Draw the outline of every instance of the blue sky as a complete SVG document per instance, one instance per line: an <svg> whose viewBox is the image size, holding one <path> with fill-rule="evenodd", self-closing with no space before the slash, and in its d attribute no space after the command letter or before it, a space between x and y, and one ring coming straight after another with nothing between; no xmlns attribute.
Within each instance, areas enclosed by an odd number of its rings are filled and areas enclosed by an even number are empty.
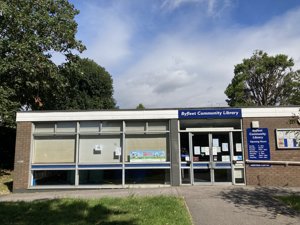
<svg viewBox="0 0 300 225"><path fill-rule="evenodd" d="M80 56L91 58L106 69L112 75L114 82L114 96L120 108L135 108L139 103L143 103L147 108L176 107L226 106L224 91L232 79L234 66L241 62L243 58L249 58L255 50L260 49L272 54L285 53L295 60L295 70L300 68L300 0L294 0L132 0L70 0L81 13L75 18L78 23L77 38L87 45L87 50ZM57 57L56 61L62 60Z"/></svg>

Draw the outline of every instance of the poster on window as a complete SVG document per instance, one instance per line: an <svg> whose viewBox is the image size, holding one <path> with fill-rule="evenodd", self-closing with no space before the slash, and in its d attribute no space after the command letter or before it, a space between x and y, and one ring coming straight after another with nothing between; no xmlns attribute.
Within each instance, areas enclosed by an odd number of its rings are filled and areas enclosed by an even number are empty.
<svg viewBox="0 0 300 225"><path fill-rule="evenodd" d="M131 153L129 154L130 158L130 162L159 162L166 161L166 158L165 151L161 150L134 150L129 152Z"/></svg>
<svg viewBox="0 0 300 225"><path fill-rule="evenodd" d="M276 131L276 135L277 147L280 149L300 149L300 129L277 129Z"/></svg>

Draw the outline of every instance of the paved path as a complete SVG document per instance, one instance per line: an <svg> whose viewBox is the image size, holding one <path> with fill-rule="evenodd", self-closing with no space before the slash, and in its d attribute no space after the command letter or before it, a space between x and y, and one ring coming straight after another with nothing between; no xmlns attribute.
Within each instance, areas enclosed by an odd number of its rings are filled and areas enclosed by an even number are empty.
<svg viewBox="0 0 300 225"><path fill-rule="evenodd" d="M179 196L183 196L186 202L192 216L195 225L300 225L300 214L288 208L276 200L272 196L277 195L296 194L300 195L300 188L259 188L244 186L182 186L180 187L158 188L122 189L94 190L59 191L53 192L42 192L4 195L6 196L0 196L0 201L28 201L50 199L67 197L84 198L98 198L108 196L118 197L133 196L131 195L140 196L168 195Z"/></svg>

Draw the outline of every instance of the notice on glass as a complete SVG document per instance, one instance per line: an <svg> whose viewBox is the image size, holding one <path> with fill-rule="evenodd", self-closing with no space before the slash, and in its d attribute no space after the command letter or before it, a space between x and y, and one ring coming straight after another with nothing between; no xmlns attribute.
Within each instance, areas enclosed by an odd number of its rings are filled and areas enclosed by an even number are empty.
<svg viewBox="0 0 300 225"><path fill-rule="evenodd" d="M115 152L116 157L117 156L121 156L121 147L116 147Z"/></svg>
<svg viewBox="0 0 300 225"><path fill-rule="evenodd" d="M213 139L213 147L219 147L219 139Z"/></svg>
<svg viewBox="0 0 300 225"><path fill-rule="evenodd" d="M228 152L229 148L228 150L228 143L222 143L222 151L224 152Z"/></svg>
<svg viewBox="0 0 300 225"><path fill-rule="evenodd" d="M213 152L213 155L217 155L218 152L220 152L220 147L214 147L212 148Z"/></svg>
<svg viewBox="0 0 300 225"><path fill-rule="evenodd" d="M205 155L209 155L209 147L201 147L201 153L203 153Z"/></svg>
<svg viewBox="0 0 300 225"><path fill-rule="evenodd" d="M194 155L200 155L201 154L200 150L200 146L194 146Z"/></svg>
<svg viewBox="0 0 300 225"><path fill-rule="evenodd" d="M222 158L222 162L229 162L230 160L230 156L228 155L223 155Z"/></svg>
<svg viewBox="0 0 300 225"><path fill-rule="evenodd" d="M236 152L242 152L242 144L240 143L236 143Z"/></svg>

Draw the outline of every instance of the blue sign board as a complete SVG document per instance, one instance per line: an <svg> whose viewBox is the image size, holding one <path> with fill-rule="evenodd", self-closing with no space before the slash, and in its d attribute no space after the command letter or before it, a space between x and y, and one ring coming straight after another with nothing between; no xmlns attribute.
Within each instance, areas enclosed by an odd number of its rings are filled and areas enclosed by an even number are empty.
<svg viewBox="0 0 300 225"><path fill-rule="evenodd" d="M182 119L186 119L211 118L241 118L242 116L241 109L188 109L186 110L178 110L178 118Z"/></svg>
<svg viewBox="0 0 300 225"><path fill-rule="evenodd" d="M248 159L251 160L270 160L270 153L269 140L268 129L266 128L262 128L254 129L248 128L247 131L248 152Z"/></svg>

